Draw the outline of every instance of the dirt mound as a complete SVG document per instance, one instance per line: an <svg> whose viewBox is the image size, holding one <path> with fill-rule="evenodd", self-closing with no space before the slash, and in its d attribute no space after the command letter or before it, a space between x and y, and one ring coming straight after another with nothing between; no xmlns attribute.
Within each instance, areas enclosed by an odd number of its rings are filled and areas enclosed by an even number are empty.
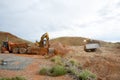
<svg viewBox="0 0 120 80"><path fill-rule="evenodd" d="M73 47L75 51L72 53L76 53L75 54L71 56L78 61L79 61L79 62L84 69L87 69L91 71L97 75L98 79L99 80L119 80L120 78L120 56L119 52L120 50L115 48L106 47L102 47L100 48L101 52L102 53L94 52L85 52L83 49L83 47Z"/></svg>
<svg viewBox="0 0 120 80"><path fill-rule="evenodd" d="M85 60L85 64L84 62L83 67L86 69L87 68L93 72L97 75L98 75L98 78L101 79L113 80L114 79L110 79L110 77L114 77L110 75L115 75L117 76L113 78L116 78L114 80L116 80L120 79L120 75L119 77L120 73L119 74L120 68L119 70L120 65L119 62L118 62L114 59L111 57L105 57L96 55L95 57L94 55L94 58L89 57L87 58L88 57L84 58Z"/></svg>
<svg viewBox="0 0 120 80"><path fill-rule="evenodd" d="M55 54L63 56L64 55L70 51L69 47L65 45L63 45L63 44L59 42L55 42L55 43L50 44L50 48L51 47L55 49Z"/></svg>
<svg viewBox="0 0 120 80"><path fill-rule="evenodd" d="M32 54L41 55L46 55L48 51L47 50L49 49L45 48L43 48L34 46L32 47L28 47L28 54Z"/></svg>

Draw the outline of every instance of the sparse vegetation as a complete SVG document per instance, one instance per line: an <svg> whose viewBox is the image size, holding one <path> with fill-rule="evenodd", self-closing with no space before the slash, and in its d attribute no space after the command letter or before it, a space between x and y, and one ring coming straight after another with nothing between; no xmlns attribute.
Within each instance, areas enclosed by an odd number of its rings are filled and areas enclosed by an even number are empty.
<svg viewBox="0 0 120 80"><path fill-rule="evenodd" d="M73 66L78 64L76 60L74 59L70 59L69 61Z"/></svg>
<svg viewBox="0 0 120 80"><path fill-rule="evenodd" d="M57 66L54 66L50 71L50 75L53 76L57 76L62 75L67 73L65 72L69 73L74 76L78 79L79 78L81 80L89 80L90 79L95 80L96 79L96 75L87 70L82 70L82 68L80 64L74 59L73 58L69 59L65 62L66 61L63 61L65 63L63 63L62 62L62 59L63 60L65 59L63 59L59 56L55 56L55 57L50 60L55 63ZM63 65L60 65L61 62Z"/></svg>
<svg viewBox="0 0 120 80"><path fill-rule="evenodd" d="M50 71L50 75L54 76L58 76L59 74L63 74L61 75L66 74L66 72L71 75L75 77L76 79L83 80L96 80L96 75L91 72L87 70L83 70L81 65L79 65L81 64L77 62L76 59L73 58L69 59L70 58L66 59L68 58L64 59L59 56L55 56L55 57L51 59L51 61L60 66L64 67L64 70L64 71L60 70L63 69L63 68L58 69L60 68L57 66L56 67L51 69ZM65 70L65 74L64 72Z"/></svg>
<svg viewBox="0 0 120 80"><path fill-rule="evenodd" d="M46 68L42 68L39 73L40 75L44 75L55 76L60 76L66 74L67 72L64 66L60 65L56 65L51 68L50 69Z"/></svg>
<svg viewBox="0 0 120 80"><path fill-rule="evenodd" d="M39 72L39 74L43 75L47 75L48 71L48 69L46 68L42 68Z"/></svg>
<svg viewBox="0 0 120 80"><path fill-rule="evenodd" d="M87 70L84 70L78 75L80 80L92 80L90 79L95 80L96 80L96 75Z"/></svg>
<svg viewBox="0 0 120 80"><path fill-rule="evenodd" d="M49 71L48 73L46 70L43 69L43 71L45 71L45 73L43 74L50 73L47 75L54 76L58 76L63 75L67 73L69 73L76 77L78 79L79 78L81 80L86 80L91 79L95 80L96 79L96 75L95 75L89 71L87 70L82 70L82 68L80 64L74 59L72 58L67 60L67 62L63 61L65 62L63 63L61 62L65 59L63 59L59 56L56 56L50 60L55 63L57 66L52 67ZM62 63L62 65L60 64Z"/></svg>
<svg viewBox="0 0 120 80"><path fill-rule="evenodd" d="M63 65L62 60L60 56L56 56L52 58L51 61L58 65Z"/></svg>
<svg viewBox="0 0 120 80"><path fill-rule="evenodd" d="M63 75L67 73L67 70L65 68L63 62L62 64L62 60L60 56L56 56L54 57L50 60L56 64L51 68L47 69L49 68L42 68L39 73L39 74L44 75L55 76L59 76Z"/></svg>
<svg viewBox="0 0 120 80"><path fill-rule="evenodd" d="M74 75L76 72L74 68L72 67L70 68L69 69L68 67L67 72L70 73Z"/></svg>
<svg viewBox="0 0 120 80"><path fill-rule="evenodd" d="M0 80L12 80L9 78L0 78Z"/></svg>
<svg viewBox="0 0 120 80"><path fill-rule="evenodd" d="M53 67L50 69L50 75L53 76L60 76L66 74L67 72L64 66L57 65Z"/></svg>
<svg viewBox="0 0 120 80"><path fill-rule="evenodd" d="M61 58L60 56L54 56L51 60L53 62L55 62L62 59Z"/></svg>
<svg viewBox="0 0 120 80"><path fill-rule="evenodd" d="M18 77L8 78L0 78L0 80L27 80L23 77L17 76Z"/></svg>

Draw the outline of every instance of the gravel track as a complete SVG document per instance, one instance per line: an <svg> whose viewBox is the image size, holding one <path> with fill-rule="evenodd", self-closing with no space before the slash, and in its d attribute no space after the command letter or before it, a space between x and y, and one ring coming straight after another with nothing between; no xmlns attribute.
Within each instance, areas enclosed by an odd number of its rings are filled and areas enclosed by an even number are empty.
<svg viewBox="0 0 120 80"><path fill-rule="evenodd" d="M4 65L0 64L0 69L14 70L21 70L28 66L28 65L32 63L33 59L32 58L24 57L17 56L13 54L0 54L0 61L3 60L8 64L6 64Z"/></svg>

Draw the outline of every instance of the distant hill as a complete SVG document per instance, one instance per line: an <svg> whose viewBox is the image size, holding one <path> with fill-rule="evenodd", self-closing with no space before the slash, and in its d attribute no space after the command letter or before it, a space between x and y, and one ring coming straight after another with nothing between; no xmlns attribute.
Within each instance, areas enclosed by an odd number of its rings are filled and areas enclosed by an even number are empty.
<svg viewBox="0 0 120 80"><path fill-rule="evenodd" d="M50 43L56 42L60 42L65 45L74 46L78 46L83 45L83 41L88 38L78 37L61 37L59 38L52 39L51 38Z"/></svg>
<svg viewBox="0 0 120 80"><path fill-rule="evenodd" d="M59 42L63 44L63 45L74 46L82 46L84 44L83 41L84 40L89 38L79 37L60 37L58 38L52 39L51 38L50 43ZM95 41L99 41L101 45L101 46L106 47L113 47L120 48L120 42L113 43L111 42L107 42L99 40L95 40Z"/></svg>
<svg viewBox="0 0 120 80"><path fill-rule="evenodd" d="M79 37L60 37L58 38L52 39L51 38L50 43L54 43L59 42L63 44L63 45L74 46L80 46L84 44L83 41L84 40L89 38ZM20 43L27 43L31 45L32 44L34 44L32 42L25 40L14 35L8 32L4 32L0 31L0 47L2 42L2 41L6 41L8 37L8 40L17 43L15 42ZM114 43L108 42L97 40L95 41L99 41L101 44L101 46L110 47L116 47L120 48L120 42Z"/></svg>
<svg viewBox="0 0 120 80"><path fill-rule="evenodd" d="M2 42L2 41L6 41L7 39L12 42L19 43L25 43L32 44L32 42L25 40L14 35L10 33L6 32L4 32L0 31L0 46Z"/></svg>

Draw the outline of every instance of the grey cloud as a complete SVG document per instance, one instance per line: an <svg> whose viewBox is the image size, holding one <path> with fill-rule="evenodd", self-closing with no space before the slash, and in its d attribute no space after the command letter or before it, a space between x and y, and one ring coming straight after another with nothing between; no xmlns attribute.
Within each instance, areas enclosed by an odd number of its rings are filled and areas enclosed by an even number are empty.
<svg viewBox="0 0 120 80"><path fill-rule="evenodd" d="M115 16L105 17L110 13L113 11L107 7L103 11L103 9L98 13L102 14L102 16L103 18L99 20L100 19L95 19L95 21L93 17L93 21L90 20L92 20L90 16L93 16L97 14L96 11L101 7L104 2L104 0L97 0L99 1L93 0L71 0L18 0L0 0L0 30L7 31L11 32L18 35L19 36L21 36L26 39L34 40L45 32L49 32L54 34L54 32L58 32L58 33L62 32L66 32L61 34L66 34L68 35L70 31L72 36L78 30L77 34L78 36L83 29L83 33L87 30L89 34L91 32L87 29L94 28L91 26L97 26L102 23L103 25L107 23L107 20L111 19L111 21L114 17Z"/></svg>

